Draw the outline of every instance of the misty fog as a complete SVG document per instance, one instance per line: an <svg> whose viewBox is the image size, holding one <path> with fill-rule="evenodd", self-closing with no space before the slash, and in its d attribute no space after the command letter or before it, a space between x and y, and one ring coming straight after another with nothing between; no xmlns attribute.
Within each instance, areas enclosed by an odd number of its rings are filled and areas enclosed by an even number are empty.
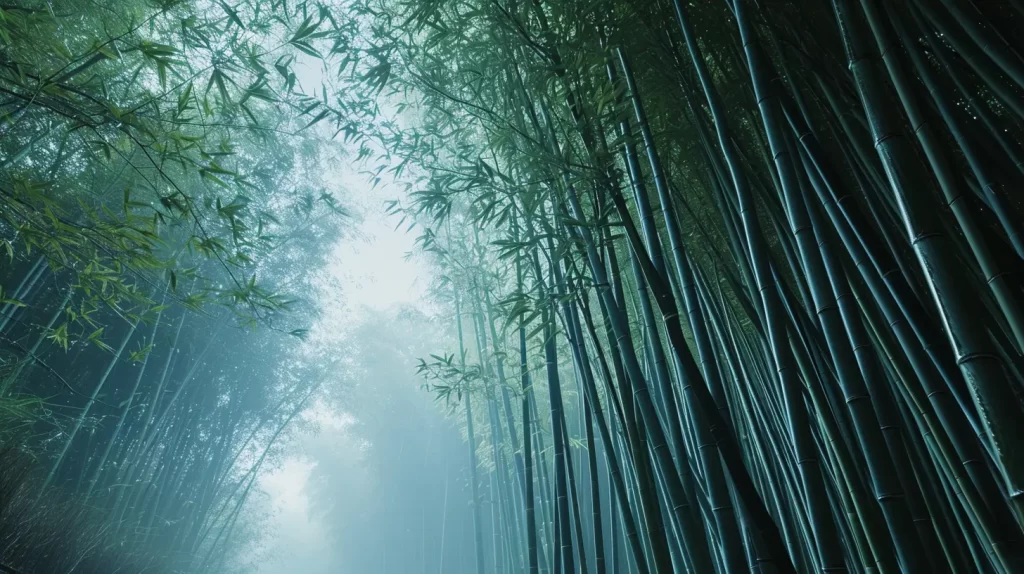
<svg viewBox="0 0 1024 574"><path fill-rule="evenodd" d="M1024 1L942 0L657 0L13 0L0 3L0 574L699 574L829 572L995 574L1024 571L1024 156Z"/></svg>

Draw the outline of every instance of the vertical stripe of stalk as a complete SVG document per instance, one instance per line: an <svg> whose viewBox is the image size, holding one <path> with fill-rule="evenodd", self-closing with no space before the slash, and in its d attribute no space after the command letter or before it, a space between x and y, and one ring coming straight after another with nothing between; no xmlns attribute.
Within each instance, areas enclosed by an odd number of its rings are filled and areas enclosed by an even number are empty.
<svg viewBox="0 0 1024 574"><path fill-rule="evenodd" d="M673 0L681 28L706 96L722 149L733 180L757 286L761 296L769 345L785 404L787 429L794 447L812 531L817 547L821 570L825 572L841 572L846 570L842 549L828 500L817 448L810 433L810 422L800 383L792 364L792 355L786 334L786 320L782 310L778 292L769 269L768 253L747 182L734 152L733 143L725 123L724 111L680 0Z"/></svg>
<svg viewBox="0 0 1024 574"><path fill-rule="evenodd" d="M929 283L936 307L940 313L957 363L967 383L1006 484L1008 494L1019 515L1024 514L1024 434L1024 413L984 328L977 320L976 301L956 264L956 257L935 218L935 212L925 193L911 190L912 183L926 181L911 147L903 136L886 100L876 67L867 46L859 17L844 0L833 0L849 61L878 151L894 194L899 203L907 230Z"/></svg>
<svg viewBox="0 0 1024 574"><path fill-rule="evenodd" d="M864 452L876 501L880 504L898 556L903 568L915 572L926 570L926 560L890 456L883 439L870 397L858 370L838 312L838 307L829 287L815 240L800 197L801 191L779 118L778 102L766 73L768 67L762 61L763 56L746 15L745 0L735 0L735 13L756 97L788 210L793 233L797 240L804 268L828 347L835 365L835 373L842 389L860 447Z"/></svg>

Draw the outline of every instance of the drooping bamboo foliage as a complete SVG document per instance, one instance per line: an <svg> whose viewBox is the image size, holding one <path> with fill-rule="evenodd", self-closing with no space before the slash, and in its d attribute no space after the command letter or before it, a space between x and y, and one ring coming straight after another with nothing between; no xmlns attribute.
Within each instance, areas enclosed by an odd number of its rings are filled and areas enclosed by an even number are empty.
<svg viewBox="0 0 1024 574"><path fill-rule="evenodd" d="M9 496L0 501L0 570L115 572L119 545L156 570L225 572L238 568L237 555L258 527L250 514L260 478L277 458L293 421L309 405L323 375L294 355L313 316L291 293L311 293L311 270L322 266L345 213L332 192L338 189L321 172L330 144L307 137L319 122L339 121L339 111L299 88L293 67L297 56L327 63L330 43L347 34L318 6L256 1L235 5L188 2L19 2L0 7L0 375L0 452L19 452L31 461L24 475L3 474ZM68 533L55 539L33 539L29 530L44 532L66 507Z"/></svg>

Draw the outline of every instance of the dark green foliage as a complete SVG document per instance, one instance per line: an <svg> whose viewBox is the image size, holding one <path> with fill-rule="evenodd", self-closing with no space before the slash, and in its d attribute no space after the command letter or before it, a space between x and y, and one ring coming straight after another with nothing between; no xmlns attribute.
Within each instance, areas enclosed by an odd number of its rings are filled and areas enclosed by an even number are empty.
<svg viewBox="0 0 1024 574"><path fill-rule="evenodd" d="M345 42L347 34L321 6L308 3L89 2L23 2L0 8L0 283L0 439L33 456L32 475L45 490L42 500L65 500L81 524L66 523L69 547L97 543L112 569L97 563L91 571L116 571L114 545L125 544L124 560L157 560L167 569L218 572L236 567L235 540L252 535L246 504L266 462L279 455L282 434L318 387L322 374L294 357L316 315L310 303L314 270L321 268L348 215L326 170L340 150L318 128L340 121L341 111L328 107L326 88L305 94L293 69L297 57L307 65L332 65L331 45ZM37 561L34 553L56 556L62 547L27 537L13 556L31 572L63 571ZM11 491L20 513L38 512L44 534L59 531L54 509L33 505L29 490Z"/></svg>
<svg viewBox="0 0 1024 574"><path fill-rule="evenodd" d="M33 431L51 482L85 492L116 519L169 533L174 548L213 570L274 442L316 387L285 352L309 336L306 308L287 292L305 293L325 251L310 248L336 233L330 218L345 213L329 190L330 136L353 148L372 188L394 179L407 192L386 207L436 267L433 295L451 317L458 341L420 360L418 371L447 410L465 422L473 563L477 572L1016 572L1024 568L1024 260L1021 186L1024 181L1024 15L1017 1L907 0L651 2L407 1L110 4L105 11L71 1L1 9L0 62L0 242L8 262L0 295L0 402ZM179 527L160 527L166 511L199 500ZM297 70L311 62L321 67L313 88ZM244 342L236 325L264 327ZM274 380L250 386L247 379L269 371Z"/></svg>
<svg viewBox="0 0 1024 574"><path fill-rule="evenodd" d="M171 572L169 565L174 562L153 545L125 546L122 532L111 526L102 514L76 500L63 498L60 492L39 490L41 479L31 460L6 441L0 449L0 572L62 572L71 571L100 574L118 571L133 572Z"/></svg>
<svg viewBox="0 0 1024 574"><path fill-rule="evenodd" d="M1021 122L1021 45L1007 27L1023 18L1015 7L963 0L819 3L730 1L699 3L379 3L370 20L382 23L377 39L405 68L392 72L393 91L417 102L406 131L378 131L394 162L415 166L411 203L390 208L423 227L419 244L438 261L441 298L476 301L506 331L462 369L427 360L422 366L440 395L481 409L506 392L545 402L552 450L541 455L530 502L508 487L503 509L537 520L508 521L522 545L496 549L494 572L512 572L538 549L549 553L536 569L558 572L604 569L604 545L612 523L634 522L640 541L617 566L624 571L1018 571L1024 557L1018 441L1022 433L1021 251L1018 247ZM493 369L519 343L528 350L518 363L527 386L510 384ZM579 476L580 462L599 452L607 458L599 480ZM618 431L618 440L594 441L594 418ZM530 417L494 409L513 428ZM481 461L501 484L501 463ZM506 441L504 458L507 465L519 453ZM625 477L625 488L610 488L615 476Z"/></svg>

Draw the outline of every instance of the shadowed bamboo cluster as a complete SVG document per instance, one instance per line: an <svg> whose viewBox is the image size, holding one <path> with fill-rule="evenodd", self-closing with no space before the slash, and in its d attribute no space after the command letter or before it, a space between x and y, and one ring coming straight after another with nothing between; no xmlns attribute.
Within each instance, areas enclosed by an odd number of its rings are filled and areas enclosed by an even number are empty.
<svg viewBox="0 0 1024 574"><path fill-rule="evenodd" d="M165 567L171 560L155 545L146 546L126 545L124 536L99 513L75 500L64 499L59 492L40 489L41 478L30 460L6 444L0 450L0 572L11 574L54 572L81 572L87 574L105 574L115 572L170 572Z"/></svg>
<svg viewBox="0 0 1024 574"><path fill-rule="evenodd" d="M1024 349L1021 126L1024 121L1024 7L1019 2L835 0L831 2L675 1L643 3L467 2L383 3L373 16L408 27L387 37L401 87L418 94L418 124L399 136L384 135L391 151L420 170L409 206L391 206L424 226L419 245L437 260L443 292L459 317L460 350L420 364L436 393L463 409L468 433L479 572L1018 572L1024 570ZM469 319L476 349L462 335Z"/></svg>

